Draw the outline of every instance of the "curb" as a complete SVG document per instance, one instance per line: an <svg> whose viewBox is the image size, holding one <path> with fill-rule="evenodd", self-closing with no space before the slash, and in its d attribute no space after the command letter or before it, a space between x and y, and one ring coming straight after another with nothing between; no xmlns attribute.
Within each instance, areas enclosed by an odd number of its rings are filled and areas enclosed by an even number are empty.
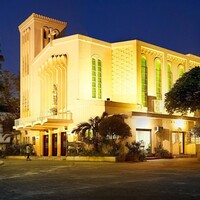
<svg viewBox="0 0 200 200"><path fill-rule="evenodd" d="M66 156L30 156L30 159L33 160L66 160ZM15 159L22 160L26 160L26 156L8 156L5 158L10 159Z"/></svg>

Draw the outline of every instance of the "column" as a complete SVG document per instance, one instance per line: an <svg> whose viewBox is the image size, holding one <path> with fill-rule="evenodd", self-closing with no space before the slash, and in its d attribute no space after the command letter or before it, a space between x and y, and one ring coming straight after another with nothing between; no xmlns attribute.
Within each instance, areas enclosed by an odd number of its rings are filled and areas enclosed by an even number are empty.
<svg viewBox="0 0 200 200"><path fill-rule="evenodd" d="M44 138L43 134L44 136L43 131L40 131L39 137L38 141L39 139L39 149L38 147L39 150L38 155L43 156L44 154L44 149L43 151L44 147L44 140L43 136Z"/></svg>
<svg viewBox="0 0 200 200"><path fill-rule="evenodd" d="M49 129L48 131L49 135L49 143L48 150L49 148L48 156L52 156L52 130Z"/></svg>
<svg viewBox="0 0 200 200"><path fill-rule="evenodd" d="M57 138L57 156L61 156L61 134L60 129L58 129Z"/></svg>

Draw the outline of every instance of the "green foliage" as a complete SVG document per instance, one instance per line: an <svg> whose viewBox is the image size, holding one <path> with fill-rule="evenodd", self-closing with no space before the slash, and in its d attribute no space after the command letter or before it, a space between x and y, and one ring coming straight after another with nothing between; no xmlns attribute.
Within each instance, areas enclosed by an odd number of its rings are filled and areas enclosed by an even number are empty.
<svg viewBox="0 0 200 200"><path fill-rule="evenodd" d="M122 147L122 142L118 140L110 139L108 139L104 138L101 144L102 153L106 154L104 155L113 156L119 156L123 153L122 150L123 150Z"/></svg>
<svg viewBox="0 0 200 200"><path fill-rule="evenodd" d="M72 133L77 133L77 134L81 133L81 134L84 138L87 131L89 132L92 132L93 136L96 137L97 137L99 126L100 122L106 117L107 117L108 114L105 112L104 112L101 117L97 116L93 118L91 117L88 122L83 122L77 125L77 127L72 130Z"/></svg>
<svg viewBox="0 0 200 200"><path fill-rule="evenodd" d="M175 112L179 112L183 114L185 114L187 111L192 112L196 111L196 110L200 109L200 80L200 67L196 67L183 74L183 76L177 80L173 87L169 92L165 94L165 106L167 110L171 115Z"/></svg>
<svg viewBox="0 0 200 200"><path fill-rule="evenodd" d="M200 127L198 126L194 126L191 131L191 133L195 135L196 137L200 137Z"/></svg>
<svg viewBox="0 0 200 200"><path fill-rule="evenodd" d="M19 99L20 85L19 76L15 74L13 74L8 71L1 71L0 82L0 99L1 105L3 105L7 106L9 114L10 113L12 113L16 115L16 117L19 117L19 111L20 113L19 106Z"/></svg>
<svg viewBox="0 0 200 200"><path fill-rule="evenodd" d="M19 91L20 91L19 76L11 73L7 71L2 71L1 69L0 74L0 108L1 108L0 112L4 112L3 118L1 118L1 122L3 125L4 134L8 134L6 135L11 137L11 140L15 134L16 136L16 132L14 131L13 130L14 120L20 117L20 110ZM6 107L6 111L5 109Z"/></svg>
<svg viewBox="0 0 200 200"><path fill-rule="evenodd" d="M159 146L154 148L155 152L155 157L160 158L172 158L172 156L169 152L168 150L164 149L162 145L157 145Z"/></svg>
<svg viewBox="0 0 200 200"><path fill-rule="evenodd" d="M146 156L145 155L144 151L141 148L141 144L140 142L132 141L134 142L130 143L127 142L125 146L128 148L128 152L126 158L127 161L144 161Z"/></svg>
<svg viewBox="0 0 200 200"><path fill-rule="evenodd" d="M16 156L21 155L25 156L26 154L26 148L27 144L22 144L18 145L12 144L11 145L7 145L4 154L5 152L5 156ZM33 146L34 145L30 144L29 145L31 149L31 155L35 155Z"/></svg>
<svg viewBox="0 0 200 200"><path fill-rule="evenodd" d="M116 156L121 155L121 150L123 149L121 143L122 141L131 135L130 127L124 122L124 116L122 115L115 115L108 117L108 113L104 112L101 117L96 116L95 118L90 118L88 122L84 122L77 125L77 126L72 132L79 134L81 141L86 144L88 144L84 146L78 151L73 147L69 150L68 155L83 155L87 154L91 155L97 155ZM89 146L90 148L86 148L86 146Z"/></svg>
<svg viewBox="0 0 200 200"><path fill-rule="evenodd" d="M100 144L98 132L99 130L99 125L103 119L107 117L109 115L105 112L104 112L101 117L97 116L93 118L90 118L88 122L84 122L77 125L77 127L73 129L72 133L77 133L81 137L83 141L89 144L92 143L94 146L94 151L99 152L99 144Z"/></svg>
<svg viewBox="0 0 200 200"><path fill-rule="evenodd" d="M121 141L122 141L131 136L131 129L124 121L124 116L120 115L114 115L103 119L100 124L99 127L99 133L101 137L102 142L102 146L107 144L107 148L109 148L110 146L109 155L118 156L120 153L121 145Z"/></svg>
<svg viewBox="0 0 200 200"><path fill-rule="evenodd" d="M18 136L22 134L21 133L19 130L12 130L11 131L12 127L7 125L6 128L9 128L5 130L4 131L2 135L5 141L7 138L10 138L10 144L11 144L15 143L12 141L16 140L15 141L16 146L18 143ZM3 123L3 127L5 127L5 121L6 123L9 122L7 123L12 122L14 121L10 120L5 120L1 123Z"/></svg>
<svg viewBox="0 0 200 200"><path fill-rule="evenodd" d="M102 121L99 126L99 133L103 138L114 139L118 138L119 136L119 139L126 139L126 138L131 136L131 129L128 124L125 123L123 117L120 115L114 115L109 117L108 117L102 120Z"/></svg>

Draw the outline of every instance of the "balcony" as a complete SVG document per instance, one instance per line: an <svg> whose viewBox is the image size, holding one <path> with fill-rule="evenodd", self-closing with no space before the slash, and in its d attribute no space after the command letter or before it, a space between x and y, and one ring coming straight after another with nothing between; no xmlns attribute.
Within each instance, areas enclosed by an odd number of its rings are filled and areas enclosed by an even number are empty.
<svg viewBox="0 0 200 200"><path fill-rule="evenodd" d="M23 129L28 130L26 129L37 130L41 130L52 129L61 127L66 126L71 123L73 123L72 117L72 113L69 111L65 112L59 113L57 115L39 116L35 116L24 118L20 118L16 120L15 119L15 124L14 129Z"/></svg>

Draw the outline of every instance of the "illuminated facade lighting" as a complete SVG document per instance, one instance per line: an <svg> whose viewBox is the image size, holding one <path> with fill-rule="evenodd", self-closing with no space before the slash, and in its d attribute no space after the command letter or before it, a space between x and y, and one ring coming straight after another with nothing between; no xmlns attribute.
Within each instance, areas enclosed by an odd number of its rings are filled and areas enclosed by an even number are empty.
<svg viewBox="0 0 200 200"><path fill-rule="evenodd" d="M173 154L187 153L196 154L196 146L192 143L188 144L184 143L188 136L187 132L193 127L195 119L193 116L187 116L182 119L184 126L175 121L181 117L179 113L170 117L164 107L164 96L170 89L175 82L183 73L196 66L200 66L200 57L188 54L186 55L137 40L112 43L102 41L89 37L77 34L65 37L60 37L60 33L62 33L68 24L63 22L36 14L33 14L19 26L20 36L20 76L21 86L20 97L21 101L20 106L20 118L15 121L15 128L21 130L22 134L21 140L25 143L30 142L31 144L33 138L36 138L34 146L37 155L52 156L61 156L66 154L66 140L71 141L79 139L70 131L80 122L87 121L90 117L99 116L105 111L111 114L116 114L123 113L130 117L125 121L130 125L133 135L132 140L142 140L146 146L151 146L151 152L154 152L154 147L161 143L163 147ZM181 125L181 131L178 132L180 141L176 140L177 128ZM182 145L181 151L178 146ZM154 127L163 127L158 129Z"/></svg>

